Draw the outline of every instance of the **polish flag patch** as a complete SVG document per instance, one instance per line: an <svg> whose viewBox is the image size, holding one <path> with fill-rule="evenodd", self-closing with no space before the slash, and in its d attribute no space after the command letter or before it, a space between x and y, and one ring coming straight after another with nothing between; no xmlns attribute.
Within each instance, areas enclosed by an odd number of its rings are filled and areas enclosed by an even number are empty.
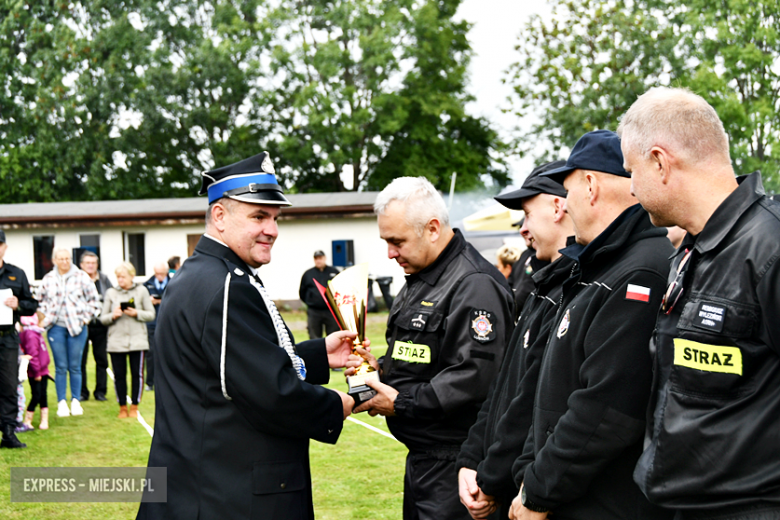
<svg viewBox="0 0 780 520"><path fill-rule="evenodd" d="M632 284L628 284L625 299L645 302L649 302L651 289L650 288Z"/></svg>

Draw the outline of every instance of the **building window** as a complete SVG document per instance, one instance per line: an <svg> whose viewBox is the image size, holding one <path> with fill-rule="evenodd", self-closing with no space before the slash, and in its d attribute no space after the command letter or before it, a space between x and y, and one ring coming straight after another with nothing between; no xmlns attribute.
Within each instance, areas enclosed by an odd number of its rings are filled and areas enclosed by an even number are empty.
<svg viewBox="0 0 780 520"><path fill-rule="evenodd" d="M124 251L124 256L125 260L131 262L135 268L137 276L145 276L145 235L142 233L123 233Z"/></svg>
<svg viewBox="0 0 780 520"><path fill-rule="evenodd" d="M54 244L54 236L33 236L34 262L35 280L41 280L44 276L47 273L53 269L52 253Z"/></svg>

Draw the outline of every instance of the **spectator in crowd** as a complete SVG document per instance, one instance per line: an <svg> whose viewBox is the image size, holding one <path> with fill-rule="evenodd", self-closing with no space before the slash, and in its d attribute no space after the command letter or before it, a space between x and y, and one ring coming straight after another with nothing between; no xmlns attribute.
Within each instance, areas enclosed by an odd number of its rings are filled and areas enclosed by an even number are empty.
<svg viewBox="0 0 780 520"><path fill-rule="evenodd" d="M181 265L181 258L178 256L171 256L167 261L168 268L170 276L173 276L179 269Z"/></svg>
<svg viewBox="0 0 780 520"><path fill-rule="evenodd" d="M564 210L566 193L561 185L541 175L546 171L553 169L562 162L541 164L527 177L521 189L495 198L509 209L522 209L527 214L520 232L534 243L537 260L551 264L533 274L535 288L526 302L509 343L505 360L490 394L460 451L458 458L460 498L474 519L506 520L513 497L517 495L518 489L513 480L512 468L514 460L521 456L531 421L535 393L542 359L562 291L562 284L571 272L573 261L559 252L573 233L572 221Z"/></svg>
<svg viewBox="0 0 780 520"><path fill-rule="evenodd" d="M149 347L147 330L145 324L155 318L155 311L147 288L132 281L136 273L135 268L130 262L122 262L115 271L118 286L108 290L103 305L100 321L108 327L108 352L111 357L111 363L115 378L115 390L120 409L118 418L137 417L137 408L142 396L144 355ZM131 388L131 409L127 410L127 372L128 360L130 366Z"/></svg>
<svg viewBox="0 0 780 520"><path fill-rule="evenodd" d="M147 351L146 370L146 391L153 391L154 385L154 371L153 358L156 344L155 341L156 317L165 291L170 280L169 267L165 262L160 262L154 266L154 275L143 283L150 295L155 312L155 318L147 322L149 350Z"/></svg>
<svg viewBox="0 0 780 520"><path fill-rule="evenodd" d="M496 267L508 280L512 272L514 263L517 262L521 255L521 251L515 247L506 244L499 248L496 254L497 258Z"/></svg>
<svg viewBox="0 0 780 520"><path fill-rule="evenodd" d="M15 434L15 430L18 425L17 416L17 411L19 360L19 337L15 325L19 320L21 316L28 316L34 314L39 305L32 296L27 278L23 270L4 261L4 256L8 247L4 231L0 229L0 289L11 289L11 296L6 297L1 304L13 310L11 323L0 325L0 428L2 428L2 438L0 442L0 448L23 448L27 445L19 441Z"/></svg>
<svg viewBox="0 0 780 520"><path fill-rule="evenodd" d="M329 280L340 273L336 268L326 265L326 257L324 251L318 250L314 252L314 267L306 271L302 276L299 291L300 298L307 306L307 328L310 339L323 338L323 329L325 329L325 336L337 331L339 327L325 301L315 285L315 280L326 288Z"/></svg>
<svg viewBox="0 0 780 520"><path fill-rule="evenodd" d="M32 396L25 413L24 424L33 429L32 422L36 407L40 406L40 418L39 429L44 430L49 429L47 389L50 373L48 368L50 361L48 350L42 335L45 330L38 326L37 316L33 316L20 318L24 329L20 333L20 345L24 354L30 356L28 368L28 379Z"/></svg>
<svg viewBox="0 0 780 520"><path fill-rule="evenodd" d="M81 402L89 399L90 393L88 389L88 382L86 369L90 342L92 346L93 357L96 365L95 374L96 383L93 395L97 401L106 401L108 360L107 353L107 329L97 318L93 318L88 325L88 337L84 349L81 367L82 377ZM103 303L106 291L113 286L108 277L98 269L99 259L97 255L89 250L82 254L79 263L80 267L90 278L95 285L101 307Z"/></svg>
<svg viewBox="0 0 780 520"><path fill-rule="evenodd" d="M644 450L634 472L634 480L652 503L678 510L677 519L767 520L780 518L780 451L780 319L780 206L766 197L759 172L735 178L729 150L729 140L718 114L703 98L685 89L655 88L642 95L623 116L619 128L626 165L632 176L632 190L656 226L678 226L688 232L672 259L672 273L657 319L650 349L655 358L652 402L649 407Z"/></svg>
<svg viewBox="0 0 780 520"><path fill-rule="evenodd" d="M576 242L561 251L575 262L563 288L542 362L533 407L533 418L523 452L513 465L514 480L520 491L509 510L512 519L572 518L607 520L671 519L670 513L649 503L632 480L632 472L642 450L645 415L649 398L652 369L648 343L669 270L668 258L673 250L664 230L655 227L631 194L629 174L624 170L619 138L614 132L599 130L584 135L575 145L565 166L543 174L562 184L567 192L565 208L573 223Z"/></svg>
<svg viewBox="0 0 780 520"><path fill-rule="evenodd" d="M375 203L380 237L387 242L389 258L397 261L406 274L406 283L394 301L390 314L386 336L389 347L381 368L374 357L364 351L366 357L381 374L381 382L366 382L378 393L354 410L386 416L389 429L408 449L404 485L403 519L407 520L470 519L469 514L459 501L456 458L499 370L513 325L513 297L505 277L467 242L460 231L451 229L446 205L432 184L424 178L402 177L394 180L378 196Z"/></svg>
<svg viewBox="0 0 780 520"><path fill-rule="evenodd" d="M41 326L47 329L47 335L54 359L56 370L55 386L58 400L58 417L84 414L80 402L82 383L81 360L88 333L87 326L100 311L100 305L98 293L93 282L87 274L72 264L70 250L63 248L56 248L53 252L55 268L44 276L39 293L41 319ZM70 374L71 406L69 410L67 400L67 381Z"/></svg>

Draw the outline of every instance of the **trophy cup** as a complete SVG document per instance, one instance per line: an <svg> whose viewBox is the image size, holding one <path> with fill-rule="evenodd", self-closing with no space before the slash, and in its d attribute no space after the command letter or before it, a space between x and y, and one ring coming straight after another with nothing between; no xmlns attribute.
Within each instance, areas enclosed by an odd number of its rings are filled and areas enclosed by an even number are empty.
<svg viewBox="0 0 780 520"><path fill-rule="evenodd" d="M353 353L359 356L356 349L362 346L365 336L366 305L368 297L368 264L360 264L344 270L328 282L328 288L324 287L315 280L315 284L329 307L341 330L348 330L357 334L357 338L353 339ZM348 389L348 394L353 397L357 406L375 396L377 392L365 384L367 380L379 381L379 373L364 359L362 364L357 368L355 374L347 377Z"/></svg>

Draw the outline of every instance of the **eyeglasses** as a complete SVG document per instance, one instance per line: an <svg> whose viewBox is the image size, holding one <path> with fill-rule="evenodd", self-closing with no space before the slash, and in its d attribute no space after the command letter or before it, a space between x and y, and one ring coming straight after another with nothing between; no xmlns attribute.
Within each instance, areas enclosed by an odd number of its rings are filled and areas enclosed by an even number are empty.
<svg viewBox="0 0 780 520"><path fill-rule="evenodd" d="M661 311L667 315L671 313L674 307L679 300L683 292L683 282L692 250L686 249L683 257L678 265L675 278L669 285L663 298L661 306Z"/></svg>

